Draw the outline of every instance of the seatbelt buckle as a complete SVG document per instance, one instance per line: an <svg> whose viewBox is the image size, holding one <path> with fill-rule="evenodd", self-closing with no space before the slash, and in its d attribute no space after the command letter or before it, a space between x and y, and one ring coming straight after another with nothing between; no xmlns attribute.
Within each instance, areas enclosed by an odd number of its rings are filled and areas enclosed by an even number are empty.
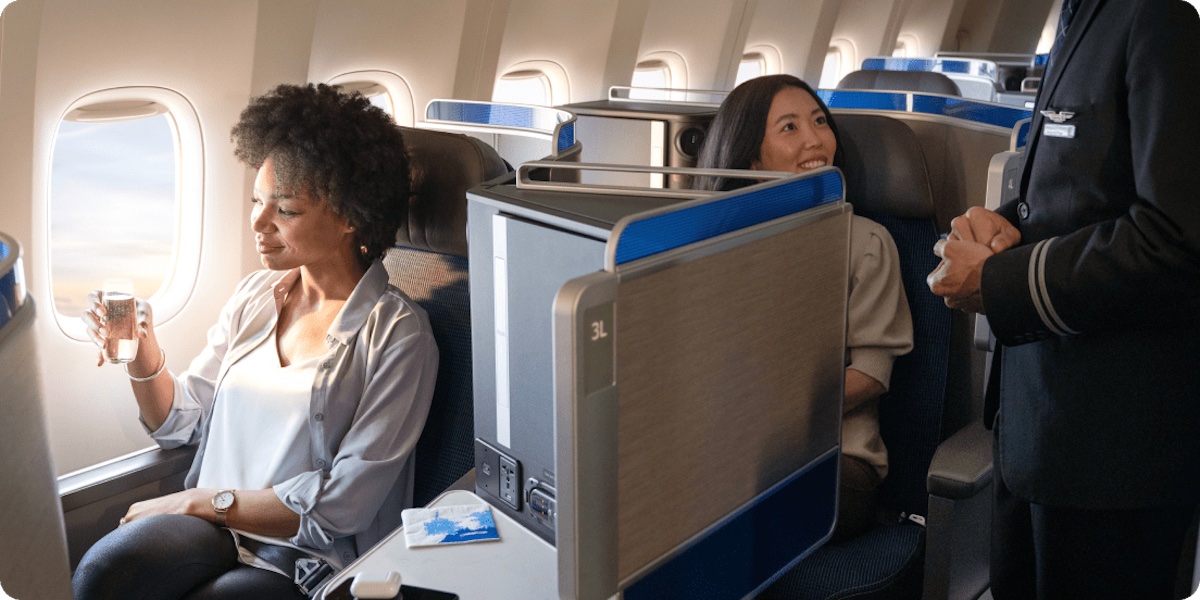
<svg viewBox="0 0 1200 600"><path fill-rule="evenodd" d="M310 597L334 574L334 570L326 560L305 557L295 560L295 569L294 582L303 594Z"/></svg>

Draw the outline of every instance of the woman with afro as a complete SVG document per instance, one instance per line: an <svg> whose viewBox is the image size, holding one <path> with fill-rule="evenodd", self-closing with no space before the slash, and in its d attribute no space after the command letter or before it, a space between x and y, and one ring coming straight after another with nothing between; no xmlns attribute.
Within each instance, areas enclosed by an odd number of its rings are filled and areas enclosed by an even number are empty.
<svg viewBox="0 0 1200 600"><path fill-rule="evenodd" d="M144 427L162 448L198 445L183 491L132 505L117 527L89 550L74 573L75 598L304 598L306 593L293 582L316 570L309 587L323 574L340 569L401 524L400 512L412 502L413 451L428 414L439 357L425 312L389 283L381 258L406 216L410 184L407 151L398 126L360 95L344 95L331 86L282 85L250 102L232 131L236 157L256 171L250 227L263 268L241 281L208 334L207 345L182 374L171 373L155 336L150 306L139 300L139 355L126 366ZM95 296L83 318L98 345L105 341L104 309Z"/></svg>

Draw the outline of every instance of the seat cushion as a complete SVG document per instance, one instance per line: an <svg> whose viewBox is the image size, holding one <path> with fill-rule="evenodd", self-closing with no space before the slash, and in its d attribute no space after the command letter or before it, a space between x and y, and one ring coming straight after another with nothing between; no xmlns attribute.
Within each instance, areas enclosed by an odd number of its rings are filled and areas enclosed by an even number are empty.
<svg viewBox="0 0 1200 600"><path fill-rule="evenodd" d="M761 600L830 600L852 598L858 600L920 598L923 569L924 527L905 522L878 526L853 539L824 545L783 575L757 598Z"/></svg>

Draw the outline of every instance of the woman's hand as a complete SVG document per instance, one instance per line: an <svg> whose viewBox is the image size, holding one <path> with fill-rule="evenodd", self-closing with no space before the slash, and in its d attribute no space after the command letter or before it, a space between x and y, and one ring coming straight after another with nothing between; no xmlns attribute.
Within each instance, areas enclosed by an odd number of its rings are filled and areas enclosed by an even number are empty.
<svg viewBox="0 0 1200 600"><path fill-rule="evenodd" d="M122 525L141 518L162 514L178 514L196 516L212 521L215 514L211 504L211 499L216 494L215 490L207 490L195 488L186 490L165 496L132 504L126 514L120 521Z"/></svg>
<svg viewBox="0 0 1200 600"><path fill-rule="evenodd" d="M105 363L104 348L108 333L106 326L107 310L102 301L102 291L94 290L87 295L91 307L81 315L81 320L84 324L88 336L98 348L97 357L97 366L101 366ZM151 305L140 297L136 300L137 334L140 339L138 357L143 356L147 341L154 339L152 309ZM159 356L157 343L155 341L152 356L157 361Z"/></svg>

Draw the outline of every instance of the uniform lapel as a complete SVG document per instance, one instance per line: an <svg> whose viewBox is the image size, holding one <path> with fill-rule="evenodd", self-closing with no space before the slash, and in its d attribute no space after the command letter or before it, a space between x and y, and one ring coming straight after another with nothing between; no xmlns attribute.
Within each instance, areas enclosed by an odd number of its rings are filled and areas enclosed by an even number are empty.
<svg viewBox="0 0 1200 600"><path fill-rule="evenodd" d="M1068 30L1062 46L1052 58L1050 68L1044 75L1039 88L1037 100L1031 122L1031 137L1028 143L1021 184L1021 198L1024 199L1033 156L1042 133L1044 118L1040 111L1046 110L1053 93L1061 78L1065 65L1069 63L1072 56L1105 0L1082 0Z"/></svg>

